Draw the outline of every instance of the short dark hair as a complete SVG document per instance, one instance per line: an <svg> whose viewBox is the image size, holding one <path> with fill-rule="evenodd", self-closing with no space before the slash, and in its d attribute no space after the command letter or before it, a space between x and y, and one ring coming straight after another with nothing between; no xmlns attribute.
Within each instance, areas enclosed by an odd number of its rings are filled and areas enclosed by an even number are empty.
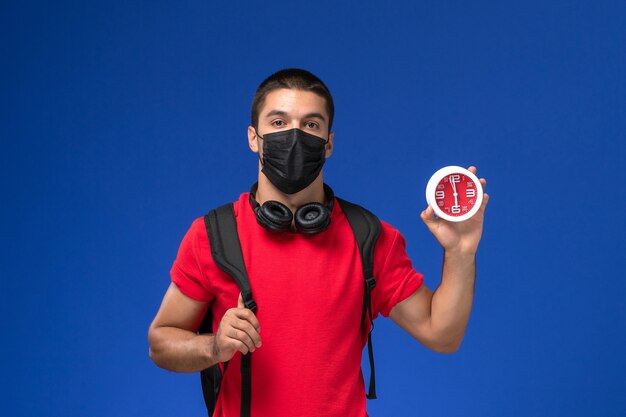
<svg viewBox="0 0 626 417"><path fill-rule="evenodd" d="M329 90L325 84L317 77L311 73L302 69L290 68L281 70L271 75L260 84L255 93L252 104L251 115L251 125L257 128L259 120L259 114L267 95L274 90L283 89L296 89L315 93L325 99L326 103L326 108L329 118L329 131L332 126L334 115L334 106L333 99Z"/></svg>

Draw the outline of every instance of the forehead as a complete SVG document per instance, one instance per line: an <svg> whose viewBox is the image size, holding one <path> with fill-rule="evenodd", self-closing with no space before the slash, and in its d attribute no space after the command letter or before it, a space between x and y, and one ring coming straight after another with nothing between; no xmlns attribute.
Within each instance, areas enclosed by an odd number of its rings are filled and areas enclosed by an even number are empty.
<svg viewBox="0 0 626 417"><path fill-rule="evenodd" d="M276 110L285 112L295 117L301 115L312 113L322 113L328 121L328 113L326 107L326 100L318 94L308 91L296 89L280 89L274 90L267 94L260 112L261 117L270 112Z"/></svg>

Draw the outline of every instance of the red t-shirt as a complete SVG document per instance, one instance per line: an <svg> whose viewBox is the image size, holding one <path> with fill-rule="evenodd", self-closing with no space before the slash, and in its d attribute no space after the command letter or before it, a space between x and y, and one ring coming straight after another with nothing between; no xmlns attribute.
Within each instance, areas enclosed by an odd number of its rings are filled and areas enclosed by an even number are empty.
<svg viewBox="0 0 626 417"><path fill-rule="evenodd" d="M258 306L257 317L260 323L262 346L252 353L251 417L331 417L366 417L365 387L361 369L361 355L366 339L360 325L364 286L362 267L358 247L351 228L339 204L335 201L328 230L315 235L288 232L275 234L258 225L247 193L243 193L234 205L239 236L253 296ZM239 290L234 280L215 265L212 257L203 218L198 218L192 224L182 242L171 272L172 280L185 295L198 301L210 302L214 315L213 330L217 328L226 310L237 306ZM423 276L414 270L405 250L405 240L397 230L383 221L381 234L375 248L374 259L374 274L377 283L372 293L372 307L374 315L388 316L394 306L415 292L423 282ZM215 417L239 417L241 393L240 356L238 352L230 362L224 377L215 413Z"/></svg>

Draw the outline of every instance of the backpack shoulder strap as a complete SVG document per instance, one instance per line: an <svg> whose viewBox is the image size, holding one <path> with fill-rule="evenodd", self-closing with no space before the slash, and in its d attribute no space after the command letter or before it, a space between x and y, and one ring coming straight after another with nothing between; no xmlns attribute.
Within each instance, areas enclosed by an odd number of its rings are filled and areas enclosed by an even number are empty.
<svg viewBox="0 0 626 417"><path fill-rule="evenodd" d="M251 288L244 261L238 234L233 204L229 203L211 211L204 216L204 220L210 245L212 257L217 266L232 277L236 282L241 292L244 304L249 309L256 313L257 306L252 296ZM219 363L201 372L201 378L203 393L209 416L213 414L220 388L222 376ZM250 353L242 356L241 362L242 390L241 417L250 417L251 384L250 363ZM200 327L200 332L212 333L212 318L211 309L209 308Z"/></svg>
<svg viewBox="0 0 626 417"><path fill-rule="evenodd" d="M368 210L358 205L339 198L337 198L349 222L355 236L361 254L364 276L366 281L369 279L373 280L371 284L375 286L373 274L373 264L374 248L381 231L381 224L379 219L372 213Z"/></svg>
<svg viewBox="0 0 626 417"><path fill-rule="evenodd" d="M238 234L233 204L229 203L209 212L204 218L211 249L211 253L214 261L218 267L231 276L236 282L241 291L243 300L246 307L254 311L256 310L256 305L252 297L251 289L244 261Z"/></svg>
<svg viewBox="0 0 626 417"><path fill-rule="evenodd" d="M380 220L372 213L368 210L360 206L342 199L337 198L346 216L355 236L360 252L365 283L364 294L364 300L361 318L361 326L365 325L366 315L369 316L371 326L368 335L368 352L370 368L370 377L369 390L367 394L368 399L376 399L375 372L372 339L371 333L374 327L371 306L371 292L374 288L376 284L373 267L374 249L382 228Z"/></svg>

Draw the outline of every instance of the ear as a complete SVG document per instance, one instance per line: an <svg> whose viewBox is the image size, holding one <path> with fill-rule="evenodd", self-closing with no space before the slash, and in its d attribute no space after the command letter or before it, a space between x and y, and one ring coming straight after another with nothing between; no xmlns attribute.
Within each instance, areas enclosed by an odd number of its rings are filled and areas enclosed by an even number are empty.
<svg viewBox="0 0 626 417"><path fill-rule="evenodd" d="M326 149L325 158L329 158L331 155L333 151L334 145L334 132L330 132L328 139L328 141L326 145Z"/></svg>
<svg viewBox="0 0 626 417"><path fill-rule="evenodd" d="M258 137L256 133L256 129L252 126L248 126L247 133L248 137L248 141L250 149L254 152L257 153L259 152L259 148Z"/></svg>

